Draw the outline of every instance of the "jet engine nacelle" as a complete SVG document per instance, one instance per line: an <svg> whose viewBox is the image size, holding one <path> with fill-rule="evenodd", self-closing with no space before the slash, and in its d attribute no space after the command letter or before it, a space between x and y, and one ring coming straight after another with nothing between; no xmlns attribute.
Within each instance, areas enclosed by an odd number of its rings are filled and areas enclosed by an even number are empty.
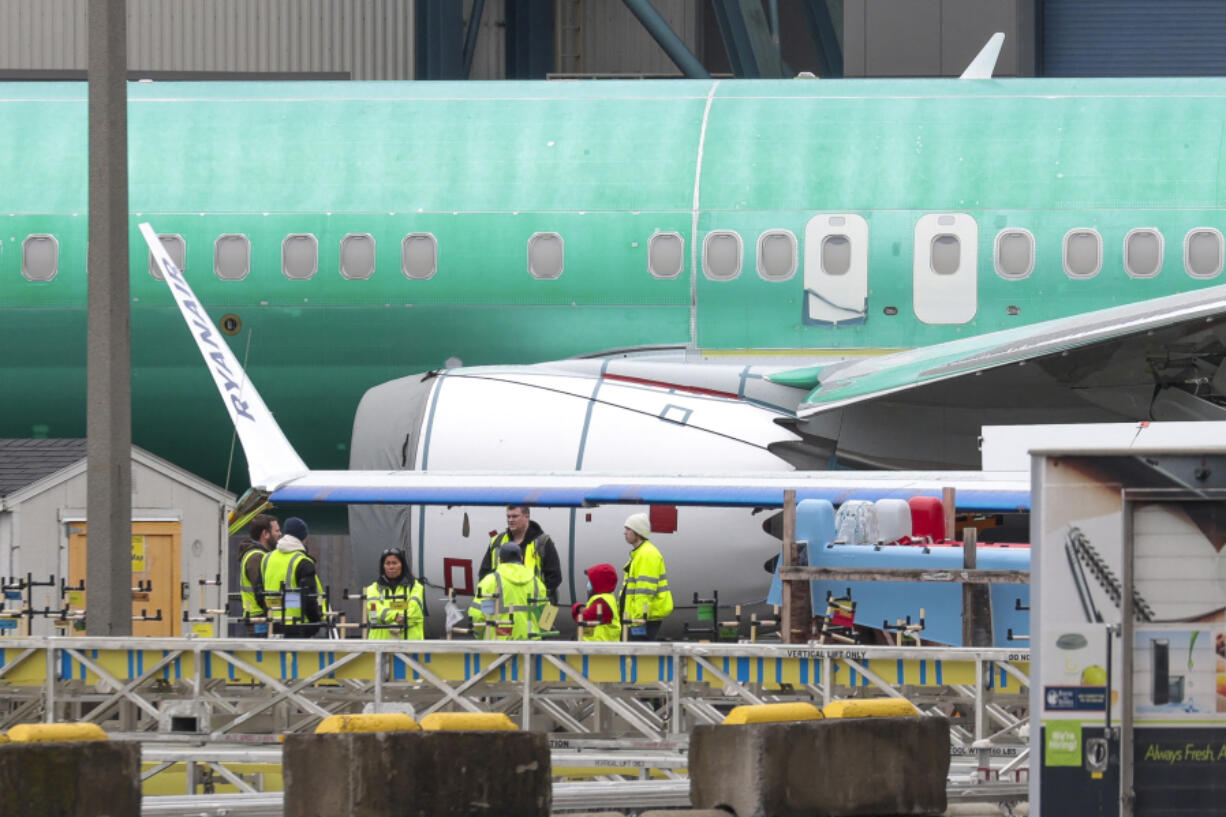
<svg viewBox="0 0 1226 817"><path fill-rule="evenodd" d="M523 472L626 471L684 474L793 470L791 465L770 451L772 446L797 442L798 437L775 421L792 415L798 392L764 381L762 374L741 366L686 366L618 360L580 360L535 366L456 369L390 381L366 392L355 417L350 468L519 471ZM695 592L706 598L715 589L730 603L761 602L771 581L762 564L779 549L779 541L763 530L764 514L745 509L609 506L587 509L533 508L531 516L554 539L562 564L561 605L587 599L585 568L604 562L621 569L630 554L622 533L627 514L647 510L653 519L653 540L664 554L676 604L689 604ZM351 506L350 531L358 582L370 582L383 549L400 545L410 554L413 572L435 587L430 604L436 612L443 587L471 594L491 534L506 528L504 507ZM434 614L432 624L437 630L443 617Z"/></svg>

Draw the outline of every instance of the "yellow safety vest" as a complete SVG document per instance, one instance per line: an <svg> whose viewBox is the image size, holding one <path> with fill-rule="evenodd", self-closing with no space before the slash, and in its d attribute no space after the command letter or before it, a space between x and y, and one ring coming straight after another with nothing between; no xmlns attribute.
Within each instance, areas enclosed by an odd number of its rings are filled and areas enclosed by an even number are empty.
<svg viewBox="0 0 1226 817"><path fill-rule="evenodd" d="M621 624L617 601L611 592L592 595L588 602L588 606L597 599L602 599L613 613L610 623L592 626L584 625L583 641L621 641Z"/></svg>
<svg viewBox="0 0 1226 817"><path fill-rule="evenodd" d="M542 609L547 602L545 588L542 581L525 566L517 563L506 563L481 580L469 611L477 635L487 640L521 640L540 637L538 620Z"/></svg>
<svg viewBox="0 0 1226 817"><path fill-rule="evenodd" d="M410 589L402 586L388 587L376 581L364 589L363 600L368 624L375 625L368 629L368 639L379 639L420 640L424 638L424 623L423 584L417 580ZM397 615L404 615L404 625L395 625Z"/></svg>
<svg viewBox="0 0 1226 817"><path fill-rule="evenodd" d="M523 549L523 564L530 569L539 577L543 578L541 560L536 548L536 541L535 539ZM492 571L496 571L500 563L499 554L499 549L502 544L511 541L509 533L505 531L491 539L490 548L490 565Z"/></svg>
<svg viewBox="0 0 1226 817"><path fill-rule="evenodd" d="M256 589L249 581L247 577L247 567L250 557L257 556L261 559L261 566L260 573L263 574L262 560L266 552L257 547L246 552L240 562L240 593L243 611L244 615L251 617L264 616L264 610L259 606L256 593Z"/></svg>
<svg viewBox="0 0 1226 817"><path fill-rule="evenodd" d="M305 623L301 599L301 589L297 586L296 567L301 559L313 559L302 551L286 551L274 550L266 554L262 567L262 578L265 592L271 594L284 594L279 596L266 596L269 617L271 621L292 624ZM316 592L321 613L327 613L327 606L321 581L316 573Z"/></svg>
<svg viewBox="0 0 1226 817"><path fill-rule="evenodd" d="M648 540L644 540L632 551L629 559L623 569L624 580L622 594L622 618L628 620L645 618L652 621L662 620L672 612L674 607L671 592L668 585L665 562L658 548Z"/></svg>

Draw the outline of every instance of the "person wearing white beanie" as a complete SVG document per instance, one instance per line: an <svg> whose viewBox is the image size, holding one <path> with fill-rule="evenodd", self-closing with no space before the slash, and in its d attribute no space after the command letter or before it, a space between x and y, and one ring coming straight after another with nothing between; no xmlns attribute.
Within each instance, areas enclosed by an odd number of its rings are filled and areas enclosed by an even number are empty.
<svg viewBox="0 0 1226 817"><path fill-rule="evenodd" d="M623 584L620 601L622 625L628 628L628 641L656 641L663 622L673 609L673 599L668 583L665 562L659 550L648 538L651 532L650 518L644 512L629 515L624 524L624 538L631 547L630 557L623 569Z"/></svg>

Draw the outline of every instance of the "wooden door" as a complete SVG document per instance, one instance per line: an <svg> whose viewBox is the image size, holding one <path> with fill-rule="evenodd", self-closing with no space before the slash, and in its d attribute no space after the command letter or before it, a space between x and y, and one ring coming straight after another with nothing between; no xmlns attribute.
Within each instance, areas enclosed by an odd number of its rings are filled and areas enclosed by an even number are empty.
<svg viewBox="0 0 1226 817"><path fill-rule="evenodd" d="M181 565L181 527L179 522L133 522L132 527L132 588L148 585L148 590L133 591L133 615L155 615L161 610L161 621L132 621L133 636L178 636L181 632L182 606L180 585ZM75 585L86 578L87 527L85 523L72 523L69 527L69 583ZM88 583L85 592L80 595L88 612Z"/></svg>

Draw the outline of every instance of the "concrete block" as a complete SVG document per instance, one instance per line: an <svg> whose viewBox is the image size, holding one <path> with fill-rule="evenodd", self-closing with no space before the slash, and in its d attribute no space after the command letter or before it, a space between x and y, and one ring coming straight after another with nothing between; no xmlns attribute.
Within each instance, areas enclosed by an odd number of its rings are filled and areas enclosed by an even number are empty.
<svg viewBox="0 0 1226 817"><path fill-rule="evenodd" d="M70 743L56 742L4 743L0 750L0 817L141 817L140 771L140 746L138 742L104 740Z"/></svg>
<svg viewBox="0 0 1226 817"><path fill-rule="evenodd" d="M286 736L283 753L284 817L334 817L338 815L361 815L365 817L491 817L548 817L551 805L551 764L547 736L543 733L508 731L404 731L372 733L295 734Z"/></svg>
<svg viewBox="0 0 1226 817"><path fill-rule="evenodd" d="M945 812L950 746L948 720L937 717L902 717L894 718L828 719L798 722L695 727L690 744L691 805L697 809L732 809L737 817L861 817L865 815L935 815Z"/></svg>

